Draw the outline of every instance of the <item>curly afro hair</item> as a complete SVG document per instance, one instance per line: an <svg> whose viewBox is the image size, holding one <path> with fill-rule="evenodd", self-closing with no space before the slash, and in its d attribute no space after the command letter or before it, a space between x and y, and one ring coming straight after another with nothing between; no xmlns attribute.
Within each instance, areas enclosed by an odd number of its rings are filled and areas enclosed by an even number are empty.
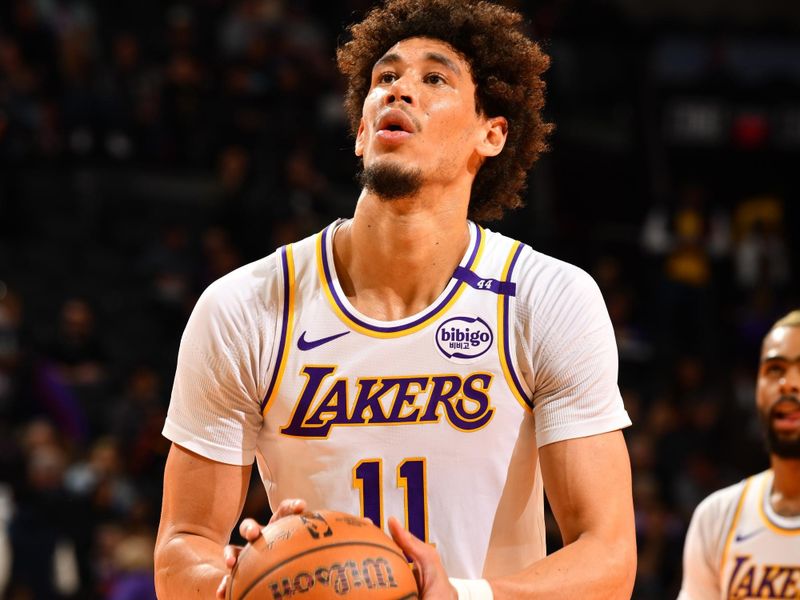
<svg viewBox="0 0 800 600"><path fill-rule="evenodd" d="M427 37L446 42L468 62L476 88L476 105L480 115L505 117L509 124L506 144L500 155L486 160L473 182L469 213L470 218L479 221L499 220L506 210L522 207L521 193L525 186L527 172L543 151L547 150L547 138L554 127L543 120L545 84L541 77L549 65L549 59L535 42L520 31L522 16L516 12L484 0L386 0L383 5L373 8L362 21L348 27L352 39L337 49L338 67L348 80L345 105L353 134L357 131L365 98L369 91L373 64L399 41L413 37Z"/></svg>

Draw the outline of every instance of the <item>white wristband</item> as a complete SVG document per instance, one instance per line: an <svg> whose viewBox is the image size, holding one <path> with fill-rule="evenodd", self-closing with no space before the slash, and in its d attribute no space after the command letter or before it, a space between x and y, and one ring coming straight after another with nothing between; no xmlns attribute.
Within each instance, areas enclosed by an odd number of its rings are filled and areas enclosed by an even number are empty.
<svg viewBox="0 0 800 600"><path fill-rule="evenodd" d="M457 591L459 600L493 600L493 592L487 580L483 579L467 579L449 578L450 582Z"/></svg>

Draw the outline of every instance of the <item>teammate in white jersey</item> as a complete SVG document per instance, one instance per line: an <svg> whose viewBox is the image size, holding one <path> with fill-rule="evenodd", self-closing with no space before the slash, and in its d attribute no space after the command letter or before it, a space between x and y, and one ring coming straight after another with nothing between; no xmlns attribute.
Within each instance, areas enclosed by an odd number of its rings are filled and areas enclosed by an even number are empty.
<svg viewBox="0 0 800 600"><path fill-rule="evenodd" d="M756 389L756 407L765 431L770 458L770 469L710 495L696 508L686 537L683 566L683 580L679 600L706 600L760 598L800 598L800 309L776 322L764 339Z"/></svg>
<svg viewBox="0 0 800 600"><path fill-rule="evenodd" d="M351 29L352 40L339 49L339 65L349 82L346 104L355 134L355 153L363 159L362 190L352 219L337 221L316 236L288 246L217 281L200 298L183 336L165 434L173 443L165 471L164 501L156 553L156 583L161 598L211 598L236 558L237 549L225 545L241 511L252 463L256 461L276 518L307 508L328 508L362 515L387 528L414 562L423 598L628 598L636 563L629 461L620 429L630 424L617 388L617 357L612 328L597 286L586 273L475 224L516 206L527 169L545 147L550 126L541 117L547 56L519 30L521 16L495 4L458 0L390 0ZM564 549L545 556L542 488L546 490L564 539ZM260 535L258 524L246 519L239 530L250 541Z"/></svg>

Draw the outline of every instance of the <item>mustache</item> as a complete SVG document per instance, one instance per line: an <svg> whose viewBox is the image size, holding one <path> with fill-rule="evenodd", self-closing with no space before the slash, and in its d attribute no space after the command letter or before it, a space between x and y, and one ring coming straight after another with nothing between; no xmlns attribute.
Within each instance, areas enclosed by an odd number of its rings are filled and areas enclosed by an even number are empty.
<svg viewBox="0 0 800 600"><path fill-rule="evenodd" d="M781 396L771 405L769 412L770 417L774 416L775 411L777 406L781 405L785 403L790 403L795 405L795 408L800 409L800 396L792 394L786 394Z"/></svg>

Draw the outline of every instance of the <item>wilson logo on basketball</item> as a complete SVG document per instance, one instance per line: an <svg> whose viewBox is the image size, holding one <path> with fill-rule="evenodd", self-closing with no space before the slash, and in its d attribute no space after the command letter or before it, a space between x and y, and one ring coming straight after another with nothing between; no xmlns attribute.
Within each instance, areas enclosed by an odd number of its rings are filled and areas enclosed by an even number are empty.
<svg viewBox="0 0 800 600"><path fill-rule="evenodd" d="M491 329L485 321L478 317L473 318L467 317L455 317L447 320L440 325L436 333L436 345L440 352L448 359L467 360L476 358L487 352L492 345L493 339L493 334Z"/></svg>
<svg viewBox="0 0 800 600"><path fill-rule="evenodd" d="M385 558L367 558L358 563L352 560L327 566L320 566L311 572L302 571L291 578L284 577L268 584L274 600L282 600L311 591L316 586L326 586L338 596L347 596L351 591L363 589L371 590L398 587L391 566Z"/></svg>

